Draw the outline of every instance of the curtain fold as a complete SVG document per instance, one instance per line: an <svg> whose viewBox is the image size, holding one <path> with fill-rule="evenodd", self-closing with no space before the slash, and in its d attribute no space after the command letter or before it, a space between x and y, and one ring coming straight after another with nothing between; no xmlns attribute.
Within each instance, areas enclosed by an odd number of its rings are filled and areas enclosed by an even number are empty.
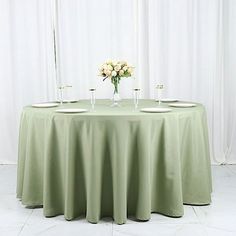
<svg viewBox="0 0 236 236"><path fill-rule="evenodd" d="M56 99L56 82L53 45L53 7L57 6L57 52L59 56L58 65L59 70L58 80L62 85L68 84L73 86L70 96L76 99L89 98L89 87L97 87L96 98L108 98L112 96L112 84L98 77L98 66L107 59L126 60L135 66L135 80L129 78L121 80L120 91L122 98L132 98L132 87L141 87L141 98L156 98L155 86L159 83L165 84L164 96L184 100L197 101L203 103L207 110L212 158L212 163L218 164L229 163L236 163L236 70L236 1L232 0L102 0L34 0L12 1L2 0L0 10L0 50L1 106L0 127L2 131L0 135L0 163L15 163L17 158L17 144L19 117L22 106L30 103Z"/></svg>
<svg viewBox="0 0 236 236"><path fill-rule="evenodd" d="M224 57L223 66L224 67L223 74L223 81L224 91L223 96L224 102L223 104L225 113L224 118L224 163L229 163L231 164L236 163L236 107L235 103L236 99L236 53L236 2L233 0L227 0L223 2L223 29L222 29L224 37L223 38L224 51L223 52Z"/></svg>
<svg viewBox="0 0 236 236"><path fill-rule="evenodd" d="M10 1L6 0L1 0L0 3L0 91L0 106L1 110L0 115L0 163L16 163L17 156L18 131L20 114L23 106L36 102L52 100L55 99L55 88L52 34L52 23L50 1L42 0L24 0L20 1L14 0Z"/></svg>

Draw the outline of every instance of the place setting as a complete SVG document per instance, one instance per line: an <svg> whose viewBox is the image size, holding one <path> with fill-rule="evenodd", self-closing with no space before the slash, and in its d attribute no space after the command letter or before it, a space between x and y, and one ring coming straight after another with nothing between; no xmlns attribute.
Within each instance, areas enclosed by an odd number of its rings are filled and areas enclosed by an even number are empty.
<svg viewBox="0 0 236 236"><path fill-rule="evenodd" d="M55 100L57 101L50 102L36 103L31 105L32 107L37 108L51 108L56 107L64 105L63 104L76 103L80 100L76 99L71 99L69 95L70 93L69 89L73 88L72 87L71 85L62 85L58 87L59 99Z"/></svg>
<svg viewBox="0 0 236 236"><path fill-rule="evenodd" d="M197 105L198 104L187 102L189 103L179 101L179 99L171 98L162 98L162 93L165 85L159 84L156 86L158 97L157 95L157 99L155 100L158 104L158 106L156 107L143 108L139 111L151 113L161 113L172 112L170 111L174 110L169 107L178 108L187 108L196 107ZM164 107L163 105L164 103Z"/></svg>
<svg viewBox="0 0 236 236"><path fill-rule="evenodd" d="M62 85L58 87L59 94L60 100L59 98L57 102L61 104L59 105L63 105L65 102L65 104L70 103L76 103L80 100L76 99L72 99L70 96L70 95L72 91L71 91L73 87L72 85Z"/></svg>
<svg viewBox="0 0 236 236"><path fill-rule="evenodd" d="M90 105L91 105L90 109L78 108L63 108L55 110L55 112L60 113L70 113L68 114L78 113L95 112L95 105L96 101L95 94L96 88L91 88L89 89L90 95Z"/></svg>
<svg viewBox="0 0 236 236"><path fill-rule="evenodd" d="M93 88L90 88L89 90L91 95L90 100L91 107L89 111L89 109L77 108L63 108L55 110L55 112L60 113L67 113L71 114L76 113L85 113L91 111L89 112L94 112L95 110L95 90L97 89Z"/></svg>
<svg viewBox="0 0 236 236"><path fill-rule="evenodd" d="M171 108L165 107L162 106L162 92L164 88L164 85L160 84L159 84L156 86L158 98L155 100L158 102L158 106L154 107L149 107L140 109L141 112L152 113L162 113L171 112L172 110ZM174 101L176 100L171 100Z"/></svg>

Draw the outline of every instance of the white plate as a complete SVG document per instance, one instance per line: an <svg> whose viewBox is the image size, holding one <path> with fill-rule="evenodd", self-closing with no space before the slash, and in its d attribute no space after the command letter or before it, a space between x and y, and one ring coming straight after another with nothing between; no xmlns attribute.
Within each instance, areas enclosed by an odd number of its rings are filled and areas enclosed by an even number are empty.
<svg viewBox="0 0 236 236"><path fill-rule="evenodd" d="M74 103L78 102L78 100L63 100L63 103ZM59 103L60 103L60 101L56 101Z"/></svg>
<svg viewBox="0 0 236 236"><path fill-rule="evenodd" d="M172 111L172 109L163 107L152 107L148 108L143 108L139 111L145 112L152 113L161 113L168 112Z"/></svg>
<svg viewBox="0 0 236 236"><path fill-rule="evenodd" d="M185 108L188 107L194 107L197 105L194 103L171 103L167 105L170 105L168 106L175 107Z"/></svg>
<svg viewBox="0 0 236 236"><path fill-rule="evenodd" d="M179 100L177 99L165 98L167 99L161 99L161 102L177 102ZM160 100L157 99L156 101L158 102Z"/></svg>
<svg viewBox="0 0 236 236"><path fill-rule="evenodd" d="M32 107L39 108L47 108L56 107L60 104L56 103L40 103L36 104L32 104Z"/></svg>
<svg viewBox="0 0 236 236"><path fill-rule="evenodd" d="M60 109L56 110L56 112L63 113L81 113L89 111L86 109L71 108L66 108L64 109Z"/></svg>

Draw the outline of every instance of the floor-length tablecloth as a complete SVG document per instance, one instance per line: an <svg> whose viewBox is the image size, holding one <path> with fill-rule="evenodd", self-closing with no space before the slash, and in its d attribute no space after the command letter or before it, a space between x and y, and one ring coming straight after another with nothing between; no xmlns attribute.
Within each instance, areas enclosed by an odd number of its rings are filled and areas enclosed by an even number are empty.
<svg viewBox="0 0 236 236"><path fill-rule="evenodd" d="M206 117L204 107L200 104L192 108L173 108L173 112L165 113L143 113L133 111L133 105L132 100L123 100L120 108L111 108L109 100L98 100L95 108L97 112L92 112L77 114L61 114L54 111L59 108L41 108L25 107L22 113L20 127L17 190L17 197L21 199L23 204L30 206L43 205L44 216L53 216L64 214L66 219L70 220L81 215L86 215L87 221L97 223L101 217L112 216L117 224L126 223L127 216L131 215L141 220L149 220L151 212L156 212L171 216L183 216L183 203L199 205L211 203L211 176ZM64 107L83 108L90 108L90 101L81 101L77 103L64 105ZM158 105L154 100L140 100L140 107L153 107Z"/></svg>

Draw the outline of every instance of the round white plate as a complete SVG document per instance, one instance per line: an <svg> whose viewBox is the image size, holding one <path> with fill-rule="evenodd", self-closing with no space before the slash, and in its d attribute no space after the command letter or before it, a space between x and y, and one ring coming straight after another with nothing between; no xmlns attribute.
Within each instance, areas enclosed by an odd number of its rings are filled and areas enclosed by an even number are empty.
<svg viewBox="0 0 236 236"><path fill-rule="evenodd" d="M161 102L177 102L179 100L177 99L165 98L167 99L161 99ZM157 99L156 101L158 102L160 100Z"/></svg>
<svg viewBox="0 0 236 236"><path fill-rule="evenodd" d="M148 108L143 108L139 111L145 112L152 113L161 113L168 112L172 111L172 109L163 107L152 107Z"/></svg>
<svg viewBox="0 0 236 236"><path fill-rule="evenodd" d="M39 108L47 108L56 107L60 104L56 103L39 103L35 104L32 104L32 107Z"/></svg>
<svg viewBox="0 0 236 236"><path fill-rule="evenodd" d="M168 106L175 107L185 108L190 107L194 107L197 105L194 103L171 103L167 105L170 105Z"/></svg>
<svg viewBox="0 0 236 236"><path fill-rule="evenodd" d="M78 100L63 100L63 103L74 103L78 102ZM59 103L60 103L60 101L56 101Z"/></svg>
<svg viewBox="0 0 236 236"><path fill-rule="evenodd" d="M81 113L89 111L86 109L71 108L63 108L65 109L60 109L56 110L56 112L63 113Z"/></svg>

